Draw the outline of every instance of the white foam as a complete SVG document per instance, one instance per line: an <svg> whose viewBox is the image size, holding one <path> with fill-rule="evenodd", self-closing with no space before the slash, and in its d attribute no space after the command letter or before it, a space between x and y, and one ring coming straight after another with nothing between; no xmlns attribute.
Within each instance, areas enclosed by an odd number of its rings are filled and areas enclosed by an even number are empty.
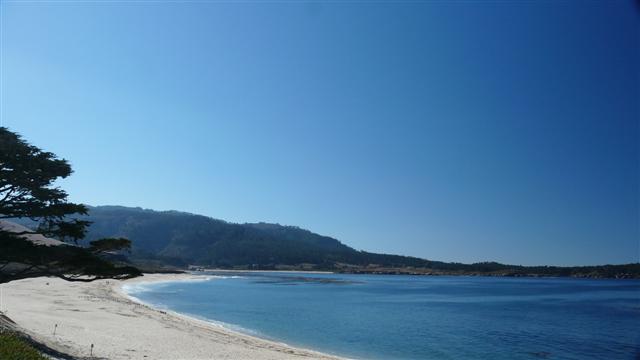
<svg viewBox="0 0 640 360"><path fill-rule="evenodd" d="M201 276L197 277L180 279L163 280L157 281L142 281L134 283L121 285L121 289L128 295L142 292L151 291L155 289L159 285L164 285L174 283L190 283L205 282L213 280L228 277L212 276Z"/></svg>

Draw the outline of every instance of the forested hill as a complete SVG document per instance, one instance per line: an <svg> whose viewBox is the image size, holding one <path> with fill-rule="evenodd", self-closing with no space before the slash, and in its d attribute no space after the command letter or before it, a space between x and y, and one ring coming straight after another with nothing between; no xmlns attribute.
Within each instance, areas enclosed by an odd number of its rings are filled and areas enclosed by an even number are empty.
<svg viewBox="0 0 640 360"><path fill-rule="evenodd" d="M448 263L404 256L371 253L354 249L333 238L316 234L298 227L263 223L236 224L199 215L174 211L157 211L117 206L89 207L89 215L85 218L93 222L88 231L88 241L106 237L125 237L133 241L131 259L138 264L158 266L170 265L180 267L191 265L206 267L242 269L275 269L326 270L359 273L425 274L523 276L629 277L640 278L640 264L614 265L579 267L528 267L487 262L472 264Z"/></svg>
<svg viewBox="0 0 640 360"><path fill-rule="evenodd" d="M284 265L303 265L317 269L331 269L338 263L361 265L376 263L387 266L400 267L410 266L425 267L431 265L430 261L409 257L375 254L357 251L333 238L319 235L297 227L263 223L236 224L199 215L174 211L158 211L117 206L90 207L88 219L93 222L89 229L87 239L92 240L103 237L126 237L133 241L132 258L137 259L157 259L170 264L181 265L189 264L216 267L248 267L267 268Z"/></svg>

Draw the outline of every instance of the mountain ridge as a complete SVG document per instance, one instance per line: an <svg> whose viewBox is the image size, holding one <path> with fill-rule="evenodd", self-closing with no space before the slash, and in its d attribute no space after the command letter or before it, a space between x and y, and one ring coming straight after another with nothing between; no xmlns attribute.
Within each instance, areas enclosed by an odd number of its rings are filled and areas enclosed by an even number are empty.
<svg viewBox="0 0 640 360"><path fill-rule="evenodd" d="M409 256L373 253L354 249L334 238L317 234L309 230L294 226L260 222L256 223L235 223L202 215L173 210L159 211L137 207L128 207L116 205L89 206L89 215L77 217L92 222L88 229L86 240L94 240L105 237L124 237L132 240L132 249L130 257L135 263L184 268L189 266L230 269L295 270L318 270L359 273L438 275L540 276L607 277L631 277L640 278L640 263L633 264L567 267L506 265L495 262L484 262L469 264L440 262ZM25 226L25 219L20 221Z"/></svg>

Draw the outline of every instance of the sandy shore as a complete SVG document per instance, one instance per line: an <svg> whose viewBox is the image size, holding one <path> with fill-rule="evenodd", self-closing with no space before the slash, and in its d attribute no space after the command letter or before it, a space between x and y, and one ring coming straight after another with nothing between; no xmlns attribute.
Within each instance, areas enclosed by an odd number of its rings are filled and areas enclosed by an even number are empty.
<svg viewBox="0 0 640 360"><path fill-rule="evenodd" d="M194 275L153 275L126 281L98 281L90 283L71 283L51 278L26 279L2 285L3 304L1 309L27 333L39 341L56 350L78 357L89 357L92 343L94 359L144 359L148 360L163 359L177 360L216 359L338 359L327 355L237 333L213 324L172 313L154 309L130 300L121 289L122 284L151 281L164 281L194 278Z"/></svg>

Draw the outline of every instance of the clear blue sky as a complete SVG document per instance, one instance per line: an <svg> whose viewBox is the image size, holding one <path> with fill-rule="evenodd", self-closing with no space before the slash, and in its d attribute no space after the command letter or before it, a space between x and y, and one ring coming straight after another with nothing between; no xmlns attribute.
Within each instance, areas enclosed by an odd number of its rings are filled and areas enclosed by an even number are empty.
<svg viewBox="0 0 640 360"><path fill-rule="evenodd" d="M177 209L237 222L267 221L299 226L337 238L356 249L411 255L439 260L469 262L488 260L520 264L586 264L638 262L640 257L639 194L640 11L633 0L575 1L513 1L335 2L61 2L1 2L1 122L34 144L70 160L76 173L61 184L75 201L93 205L116 204L164 210Z"/></svg>

